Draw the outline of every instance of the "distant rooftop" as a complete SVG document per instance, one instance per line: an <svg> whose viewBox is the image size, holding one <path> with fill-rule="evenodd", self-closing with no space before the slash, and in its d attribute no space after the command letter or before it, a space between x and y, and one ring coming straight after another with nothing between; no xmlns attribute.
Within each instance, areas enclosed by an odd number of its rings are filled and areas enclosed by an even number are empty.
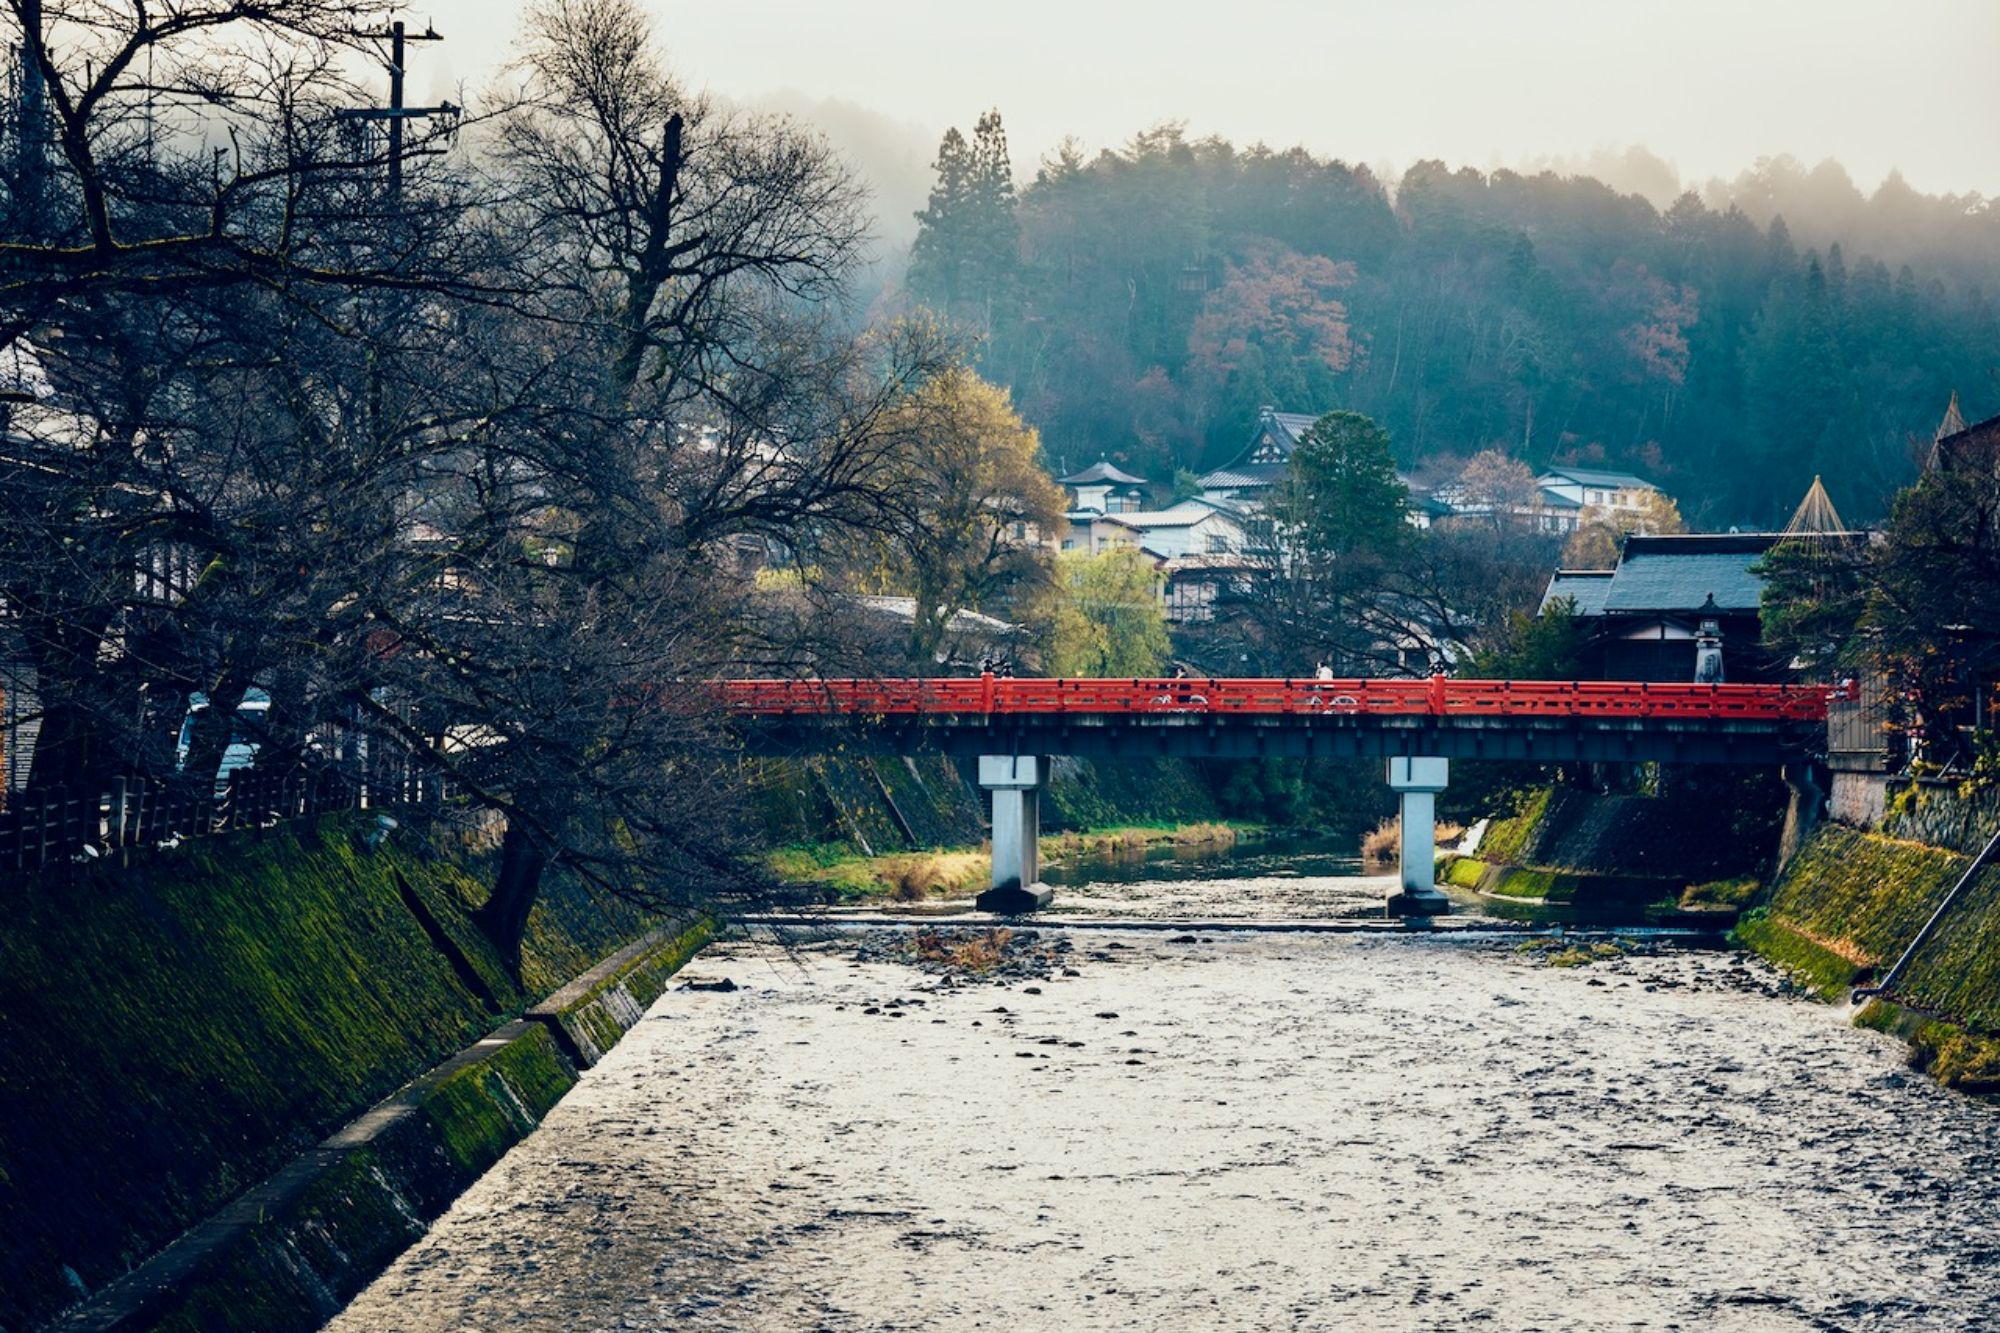
<svg viewBox="0 0 2000 1333"><path fill-rule="evenodd" d="M1558 570L1551 579L1537 613L1545 614L1553 603L1564 599L1573 602L1575 616L1595 616L1603 614L1605 598L1609 592L1615 570Z"/></svg>
<svg viewBox="0 0 2000 1333"><path fill-rule="evenodd" d="M1208 489L1252 489L1274 485L1287 474L1287 465L1282 463L1239 463L1215 470L1200 477L1198 483Z"/></svg>
<svg viewBox="0 0 2000 1333"><path fill-rule="evenodd" d="M1071 486L1101 484L1133 485L1140 486L1147 484L1144 479L1123 471L1106 460L1100 460L1079 472L1059 479L1059 484Z"/></svg>
<svg viewBox="0 0 2000 1333"><path fill-rule="evenodd" d="M1754 613L1760 608L1763 579L1752 570L1782 533L1629 536L1601 606L1605 613L1695 611L1711 596L1723 612Z"/></svg>
<svg viewBox="0 0 2000 1333"><path fill-rule="evenodd" d="M1158 528L1191 527L1209 518L1220 516L1233 521L1228 514L1218 506L1197 500L1187 500L1161 511L1130 511L1105 516L1105 521L1119 524L1143 531Z"/></svg>
<svg viewBox="0 0 2000 1333"><path fill-rule="evenodd" d="M1544 477L1555 477L1571 481L1582 485L1620 488L1657 489L1655 484L1635 474L1622 472L1576 468L1564 466L1550 466L1544 470Z"/></svg>

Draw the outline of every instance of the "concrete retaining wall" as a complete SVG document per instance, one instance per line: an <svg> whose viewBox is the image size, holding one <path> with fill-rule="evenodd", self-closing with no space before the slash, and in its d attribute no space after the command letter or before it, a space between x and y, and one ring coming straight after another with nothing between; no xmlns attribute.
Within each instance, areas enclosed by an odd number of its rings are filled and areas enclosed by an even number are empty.
<svg viewBox="0 0 2000 1333"><path fill-rule="evenodd" d="M683 929L654 931L554 995L381 1102L65 1318L65 1333L134 1333L142 1329L187 1333L305 1333L322 1325L423 1233L456 1197L532 1131L578 1079L580 1065L592 1064L637 1022L671 975L711 937L711 924L703 921ZM571 1043L590 1053L580 1063Z"/></svg>
<svg viewBox="0 0 2000 1333"><path fill-rule="evenodd" d="M10 882L0 894L0 1194L0 1329L31 1329L101 1292L191 1227L197 1227L382 1099L642 935L653 924L625 904L554 875L531 916L517 974L499 959L468 913L485 896L484 874L463 855L438 850L408 826L371 851L350 819L341 818L197 842L124 870L100 863L64 877Z"/></svg>

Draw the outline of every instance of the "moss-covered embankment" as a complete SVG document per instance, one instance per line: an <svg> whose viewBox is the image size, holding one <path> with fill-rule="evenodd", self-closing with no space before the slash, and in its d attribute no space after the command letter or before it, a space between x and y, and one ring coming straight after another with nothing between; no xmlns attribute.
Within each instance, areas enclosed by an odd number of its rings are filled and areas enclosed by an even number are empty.
<svg viewBox="0 0 2000 1333"><path fill-rule="evenodd" d="M1738 924L1738 939L1832 1000L1882 974L1899 956L1967 868L1971 858L1958 852L1838 825L1816 829L1773 886L1766 901ZM1906 1003L1871 1001L1857 1019L1911 1041L1914 1062L1951 1086L2000 1093L2000 867L1987 869L1952 910L1897 983L1895 996Z"/></svg>
<svg viewBox="0 0 2000 1333"><path fill-rule="evenodd" d="M1448 857L1441 871L1447 883L1501 900L1620 912L1641 910L1660 921L1727 923L1756 890L1775 853L1785 806L1784 784L1765 774L1718 775L1713 771L1685 776L1667 775L1650 794L1601 794L1560 786L1539 788L1520 794L1511 812L1491 820L1473 855Z"/></svg>
<svg viewBox="0 0 2000 1333"><path fill-rule="evenodd" d="M518 974L504 964L467 915L485 891L462 862L419 849L405 829L371 852L346 818L201 842L124 869L100 864L61 879L12 883L4 892L0 954L0 1228L0 1327L26 1328L103 1287L403 1084L495 1030L540 998L654 925L619 902L555 880L531 918ZM288 1225L260 1229L204 1260L205 1281L229 1273L208 1314L186 1316L186 1328L309 1328L453 1195L519 1136L575 1076L561 1019L547 1017L486 1044L390 1121L394 1131L306 1180ZM629 1008L655 981L621 977L574 999L573 1026L604 1034L602 1009ZM234 1269L259 1243L271 1247L257 1281ZM191 1303L206 1286L196 1281L166 1302ZM165 1318L156 1292L146 1322Z"/></svg>

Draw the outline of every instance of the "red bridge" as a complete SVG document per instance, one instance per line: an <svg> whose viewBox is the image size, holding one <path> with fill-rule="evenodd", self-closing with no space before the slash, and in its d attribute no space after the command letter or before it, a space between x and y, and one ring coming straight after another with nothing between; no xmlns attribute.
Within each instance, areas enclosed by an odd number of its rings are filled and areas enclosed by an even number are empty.
<svg viewBox="0 0 2000 1333"><path fill-rule="evenodd" d="M1829 690L1812 686L1422 679L1002 679L988 676L970 679L737 680L721 683L728 709L743 718L746 738L764 752L811 751L832 746L897 753L924 748L964 754L1180 755L1209 757L1414 755L1558 762L1569 760L1771 763L1796 755L1822 740Z"/></svg>
<svg viewBox="0 0 2000 1333"><path fill-rule="evenodd" d="M992 797L993 887L978 900L986 909L1019 913L1048 905L1051 891L1038 883L1038 797L1049 754L1100 757L1374 757L1387 759L1387 781L1401 796L1401 888L1388 899L1389 911L1424 918L1451 910L1434 881L1434 801L1447 784L1450 759L1777 764L1823 747L1829 692L1825 687L1428 679L975 679L738 680L718 683L748 745L762 753L939 751L978 757L978 777Z"/></svg>

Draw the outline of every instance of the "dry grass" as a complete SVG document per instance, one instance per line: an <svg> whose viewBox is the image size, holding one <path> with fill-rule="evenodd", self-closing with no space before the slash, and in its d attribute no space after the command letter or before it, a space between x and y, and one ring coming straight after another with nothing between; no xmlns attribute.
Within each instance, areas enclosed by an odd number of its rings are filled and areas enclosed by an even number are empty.
<svg viewBox="0 0 2000 1333"><path fill-rule="evenodd" d="M1081 855L1135 853L1151 846L1167 843L1179 846L1231 846L1239 839L1237 827L1219 822L1199 822L1171 827L1132 827L1085 833L1070 832L1042 837L1041 842L1042 855L1050 859L1066 859Z"/></svg>
<svg viewBox="0 0 2000 1333"><path fill-rule="evenodd" d="M1360 847L1360 855L1365 862L1382 864L1396 859L1399 851L1400 837L1400 818L1393 817L1381 821L1375 829L1364 835ZM1439 821L1435 824L1434 845L1441 847L1457 843L1465 836L1465 826L1449 821Z"/></svg>
<svg viewBox="0 0 2000 1333"><path fill-rule="evenodd" d="M933 852L898 854L876 858L880 875L887 883L891 896L900 901L915 901L941 893L963 892L974 888L988 876L992 859L986 854L974 852Z"/></svg>
<svg viewBox="0 0 2000 1333"><path fill-rule="evenodd" d="M912 940L912 949L918 959L925 960L959 971L975 974L989 973L1001 964L1013 932L1005 927L980 931L918 931Z"/></svg>
<svg viewBox="0 0 2000 1333"><path fill-rule="evenodd" d="M824 884L844 901L887 897L900 901L917 901L931 896L967 893L982 887L990 872L990 856L979 851L941 851L897 853L868 858L824 847L785 849L769 854L768 863L779 878L787 882Z"/></svg>
<svg viewBox="0 0 2000 1333"><path fill-rule="evenodd" d="M1363 860L1372 863L1381 863L1395 858L1398 853L1400 838L1400 821L1395 817L1380 822L1376 828L1363 836L1360 846L1360 853Z"/></svg>

